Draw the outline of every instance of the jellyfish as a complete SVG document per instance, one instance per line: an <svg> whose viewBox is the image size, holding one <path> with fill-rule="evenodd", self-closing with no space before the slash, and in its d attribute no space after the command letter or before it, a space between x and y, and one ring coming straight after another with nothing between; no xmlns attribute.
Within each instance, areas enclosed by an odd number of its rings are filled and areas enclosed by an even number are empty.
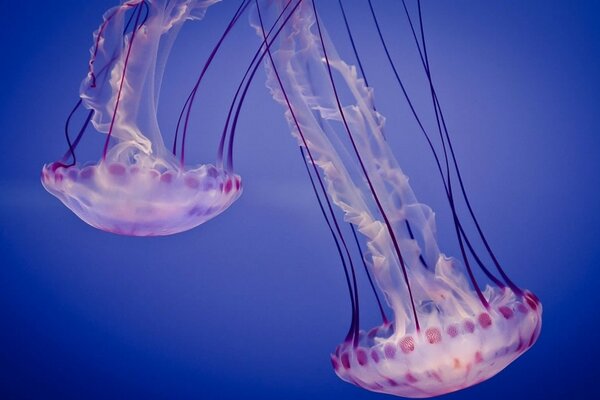
<svg viewBox="0 0 600 400"><path fill-rule="evenodd" d="M267 86L275 100L282 105L292 134L297 140L314 190L341 259L350 299L352 319L347 335L330 356L334 371L342 380L372 391L412 398L432 397L466 388L493 377L532 346L540 335L542 304L533 293L516 285L508 276L494 253L469 200L438 95L434 87L427 52L420 2L417 19L402 2L429 86L425 89L430 96L437 124L433 131L425 127L405 87L388 47L373 4L368 0L371 20L376 26L381 46L398 84L399 95L407 101L430 148L441 179L443 195L447 199L461 255L459 259L447 256L439 250L433 210L418 201L386 140L384 116L377 110L373 90L369 85L342 1L339 5L359 69L341 59L321 20L316 0L297 0L299 6L282 32L281 39L268 44L265 62ZM381 325L365 330L361 329L357 279L366 274L381 312ZM265 21L284 4L280 1L263 4L256 0L251 22L259 37L266 40ZM467 232L465 220L475 225L475 234ZM354 242L358 243L361 261L356 263ZM459 215L458 203L467 207L467 216ZM345 225L336 214L341 214L351 229L344 229Z"/></svg>
<svg viewBox="0 0 600 400"><path fill-rule="evenodd" d="M246 0L239 7L210 56L186 101L178 121L172 149L166 148L156 116L162 79L169 52L180 28L186 20L202 20L208 8L219 0L126 0L120 5L110 9L105 13L103 22L95 32L88 72L80 87L79 99L67 120L65 130L68 149L62 158L43 167L41 179L44 187L85 222L102 230L119 234L141 236L169 235L194 228L226 210L240 196L242 189L240 177L233 171L231 162L225 167L221 156L216 164L190 165L185 164L185 143L191 108L201 80L219 47L248 4ZM76 151L90 122L97 131L106 135L100 159L97 163L78 163ZM87 110L83 124L74 140L70 136L71 120L82 108Z"/></svg>

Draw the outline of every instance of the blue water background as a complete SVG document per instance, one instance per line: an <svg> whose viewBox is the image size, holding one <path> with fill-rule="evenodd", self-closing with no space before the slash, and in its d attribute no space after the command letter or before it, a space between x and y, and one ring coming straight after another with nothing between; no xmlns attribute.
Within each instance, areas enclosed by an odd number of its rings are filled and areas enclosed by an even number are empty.
<svg viewBox="0 0 600 400"><path fill-rule="evenodd" d="M330 367L329 354L344 336L349 322L349 303L336 250L323 222L280 106L272 101L259 71L241 117L236 146L236 170L244 179L245 194L225 214L189 232L165 238L134 238L111 235L87 226L40 186L40 167L64 153L63 122L73 104L85 71L92 33L113 1L34 1L2 3L0 14L0 286L0 398L18 399L200 398L205 399L375 399L384 397L339 381ZM600 398L599 270L594 258L600 249L600 3L596 1L423 1L432 69L472 201L496 251L513 280L537 293L544 305L542 336L532 349L493 379L445 399L499 399ZM458 253L433 160L390 74L364 1L345 2L381 111L388 117L388 138L419 199L437 210L440 246L449 255ZM244 17L210 70L195 107L188 153L194 162L214 162L216 143L232 93L258 41ZM177 113L203 62L239 2L228 0L211 8L204 21L185 25L166 71L160 115L163 130L170 137ZM428 127L434 127L423 76L399 1L374 0L396 60ZM318 1L324 22L345 59L354 62L335 1ZM99 158L99 145L89 152ZM376 321L366 317L365 328Z"/></svg>

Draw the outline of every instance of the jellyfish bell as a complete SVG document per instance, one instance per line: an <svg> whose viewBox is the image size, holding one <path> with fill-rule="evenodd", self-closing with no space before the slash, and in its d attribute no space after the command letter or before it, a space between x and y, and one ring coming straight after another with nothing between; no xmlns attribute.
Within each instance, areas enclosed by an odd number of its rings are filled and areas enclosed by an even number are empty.
<svg viewBox="0 0 600 400"><path fill-rule="evenodd" d="M43 186L84 221L97 228L119 234L141 236L169 235L194 228L224 211L240 196L242 189L240 177L221 163L191 166L184 163L185 138L192 101L188 100L179 121L184 128L180 154L177 154L177 136L171 151L165 147L156 116L162 77L170 49L179 30L185 21L203 18L207 8L219 0L128 0L106 12L103 22L95 33L88 73L81 86L80 100L67 120L66 133L69 149L59 161L44 165L41 178ZM89 123L99 132L107 134L101 160L96 163L78 163L75 152ZM69 135L69 124L74 113L83 108L88 110L87 118L74 141Z"/></svg>
<svg viewBox="0 0 600 400"><path fill-rule="evenodd" d="M49 192L58 198L81 219L92 226L105 231L124 235L143 236L169 235L191 229L218 215L230 206L241 194L241 181L239 176L218 169L211 165L202 165L196 168L182 168L157 162L151 158L142 164L139 159L132 163L124 163L116 161L102 161L95 165L62 167L55 163L44 166L42 173L42 183Z"/></svg>
<svg viewBox="0 0 600 400"><path fill-rule="evenodd" d="M438 300L437 305L444 313L436 311L424 319L420 330L408 329L400 331L387 324L371 329L368 333L360 330L356 344L352 341L347 341L339 345L331 356L334 371L343 380L373 391L413 398L432 397L466 388L491 378L506 367L533 345L539 336L541 325L541 303L530 293L519 296L507 288L494 290L490 289L485 295L489 300L489 308L482 307L474 293L467 301L471 304L451 305L446 301ZM443 293L447 299L452 298L452 293Z"/></svg>
<svg viewBox="0 0 600 400"><path fill-rule="evenodd" d="M506 274L493 251L474 212L463 182L441 106L431 78L432 74L425 50L425 37L419 4L419 25L415 25L406 11L428 82L437 124L437 133L426 128L407 92L389 51L372 4L368 1L379 40L401 90L434 156L450 211L461 255L460 259L448 257L439 250L433 210L417 200L384 135L385 118L378 112L341 0L340 10L359 68L350 65L340 58L320 19L316 0L300 0L300 8L282 34L283 38L268 49L269 57L266 62L267 84L275 100L284 106L287 121L298 143L314 190L341 260L350 298L352 315L350 327L345 339L331 356L332 367L341 379L372 391L413 398L432 397L469 387L492 377L533 346L540 334L542 305L534 294L517 286ZM359 263L355 260L357 252L381 313L382 325L367 331L360 330ZM264 22L283 2L265 4L255 0L256 8L251 23L261 38L265 36ZM350 227L345 230L332 206L337 205ZM348 230L355 237L357 248L352 250L352 240L347 240ZM468 211L466 217L458 211L458 202ZM468 233L465 221L477 228Z"/></svg>

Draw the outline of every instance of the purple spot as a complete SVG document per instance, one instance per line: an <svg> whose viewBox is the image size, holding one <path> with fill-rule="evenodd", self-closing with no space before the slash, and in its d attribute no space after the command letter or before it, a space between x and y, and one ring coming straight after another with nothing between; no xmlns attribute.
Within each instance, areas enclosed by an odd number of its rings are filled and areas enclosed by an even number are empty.
<svg viewBox="0 0 600 400"><path fill-rule="evenodd" d="M482 352L477 351L475 354L475 363L479 363L483 362L483 357L481 353Z"/></svg>
<svg viewBox="0 0 600 400"><path fill-rule="evenodd" d="M371 353L371 357L375 363L378 363L379 361L379 353L378 355L377 351L373 350Z"/></svg>
<svg viewBox="0 0 600 400"><path fill-rule="evenodd" d="M92 167L87 167L80 171L80 178L84 179L88 179L92 177L94 173L94 168Z"/></svg>
<svg viewBox="0 0 600 400"><path fill-rule="evenodd" d="M185 183L188 187L193 189L197 189L200 185L199 181L196 178L189 176L185 178Z"/></svg>
<svg viewBox="0 0 600 400"><path fill-rule="evenodd" d="M49 166L51 171L54 172L60 167L64 165L63 164L59 162L54 162Z"/></svg>
<svg viewBox="0 0 600 400"><path fill-rule="evenodd" d="M528 291L525 295L525 298L528 304L532 310L537 310L538 304L539 304L539 300L533 293L529 292Z"/></svg>
<svg viewBox="0 0 600 400"><path fill-rule="evenodd" d="M457 336L458 334L458 328L455 326L457 325L451 324L447 329L447 334L451 337L453 338Z"/></svg>
<svg viewBox="0 0 600 400"><path fill-rule="evenodd" d="M503 315L505 319L508 319L512 318L513 314L513 312L509 307L505 306L501 306L500 308L499 306L499 312Z"/></svg>
<svg viewBox="0 0 600 400"><path fill-rule="evenodd" d="M210 177L214 178L218 176L218 173L216 169L217 168L211 167L207 170L207 175Z"/></svg>
<svg viewBox="0 0 600 400"><path fill-rule="evenodd" d="M341 360L342 364L346 369L350 369L350 362L348 353L343 353L341 357Z"/></svg>
<svg viewBox="0 0 600 400"><path fill-rule="evenodd" d="M173 180L173 173L169 172L165 172L167 173L162 174L160 178L160 181L169 184L167 183L171 183Z"/></svg>
<svg viewBox="0 0 600 400"><path fill-rule="evenodd" d="M224 191L225 193L229 193L231 191L232 187L232 183L231 179L228 179L224 187Z"/></svg>
<svg viewBox="0 0 600 400"><path fill-rule="evenodd" d="M360 365L362 366L366 365L368 361L367 356L364 350L360 349L358 349L356 353L357 360Z"/></svg>
<svg viewBox="0 0 600 400"><path fill-rule="evenodd" d="M491 327L492 321L490 315L487 313L481 313L478 318L478 321L481 327L485 329L487 329L490 325Z"/></svg>
<svg viewBox="0 0 600 400"><path fill-rule="evenodd" d="M520 303L519 303L517 307L517 309L520 313L527 314L529 310L528 309L524 304Z"/></svg>
<svg viewBox="0 0 600 400"><path fill-rule="evenodd" d="M429 373L428 372L428 377L429 376L437 381L437 382L442 383L442 380L440 376L437 372L433 371Z"/></svg>
<svg viewBox="0 0 600 400"><path fill-rule="evenodd" d="M387 381L388 384L393 387L398 386L398 384L395 380L388 378Z"/></svg>
<svg viewBox="0 0 600 400"><path fill-rule="evenodd" d="M236 186L236 190L240 191L239 190L241 185L240 179L239 181L239 178L236 178L235 180Z"/></svg>
<svg viewBox="0 0 600 400"><path fill-rule="evenodd" d="M466 320L464 323L464 326L465 332L469 333L473 333L475 328L475 327L474 323L470 320Z"/></svg>
<svg viewBox="0 0 600 400"><path fill-rule="evenodd" d="M126 170L125 166L121 165L123 164L114 163L114 164L109 165L108 169L110 174L117 176L121 176L125 174Z"/></svg>
<svg viewBox="0 0 600 400"><path fill-rule="evenodd" d="M416 383L418 381L411 373L407 373L405 376L406 381L412 384Z"/></svg>
<svg viewBox="0 0 600 400"><path fill-rule="evenodd" d="M396 349L393 345L389 344L386 344L384 347L384 353L387 359L392 359L395 357Z"/></svg>

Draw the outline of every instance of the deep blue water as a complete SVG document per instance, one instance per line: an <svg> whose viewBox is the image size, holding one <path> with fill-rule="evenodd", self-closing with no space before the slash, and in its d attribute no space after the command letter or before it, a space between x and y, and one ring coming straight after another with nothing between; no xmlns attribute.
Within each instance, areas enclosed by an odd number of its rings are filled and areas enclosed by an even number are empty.
<svg viewBox="0 0 600 400"><path fill-rule="evenodd" d="M236 147L236 169L246 184L243 196L225 214L189 232L165 238L134 238L111 235L87 226L42 188L38 178L42 164L56 159L65 149L61 128L84 76L92 32L113 1L34 1L3 3L0 15L0 132L0 397L14 399L200 398L355 399L385 398L342 382L331 371L328 355L343 338L349 322L349 305L336 251L320 215L295 144L277 104L268 96L262 71L257 75L241 119ZM432 68L472 200L495 249L513 279L538 294L544 305L543 330L537 345L497 376L475 387L445 397L451 399L599 398L600 321L598 312L600 271L594 261L600 247L600 3L593 1L423 1ZM430 154L398 92L375 37L364 0L346 1L381 110L388 118L389 140L418 197L437 211L441 248L450 255L458 254ZM243 19L219 55L196 105L188 154L198 162L213 162L218 133L234 88L259 40ZM160 115L164 132L171 132L177 113L213 43L238 3L228 0L211 8L204 21L185 25L166 71ZM399 1L374 0L384 28L394 36L392 51L427 124L433 124L425 84ZM335 1L318 1L325 23L345 59L353 61Z"/></svg>

